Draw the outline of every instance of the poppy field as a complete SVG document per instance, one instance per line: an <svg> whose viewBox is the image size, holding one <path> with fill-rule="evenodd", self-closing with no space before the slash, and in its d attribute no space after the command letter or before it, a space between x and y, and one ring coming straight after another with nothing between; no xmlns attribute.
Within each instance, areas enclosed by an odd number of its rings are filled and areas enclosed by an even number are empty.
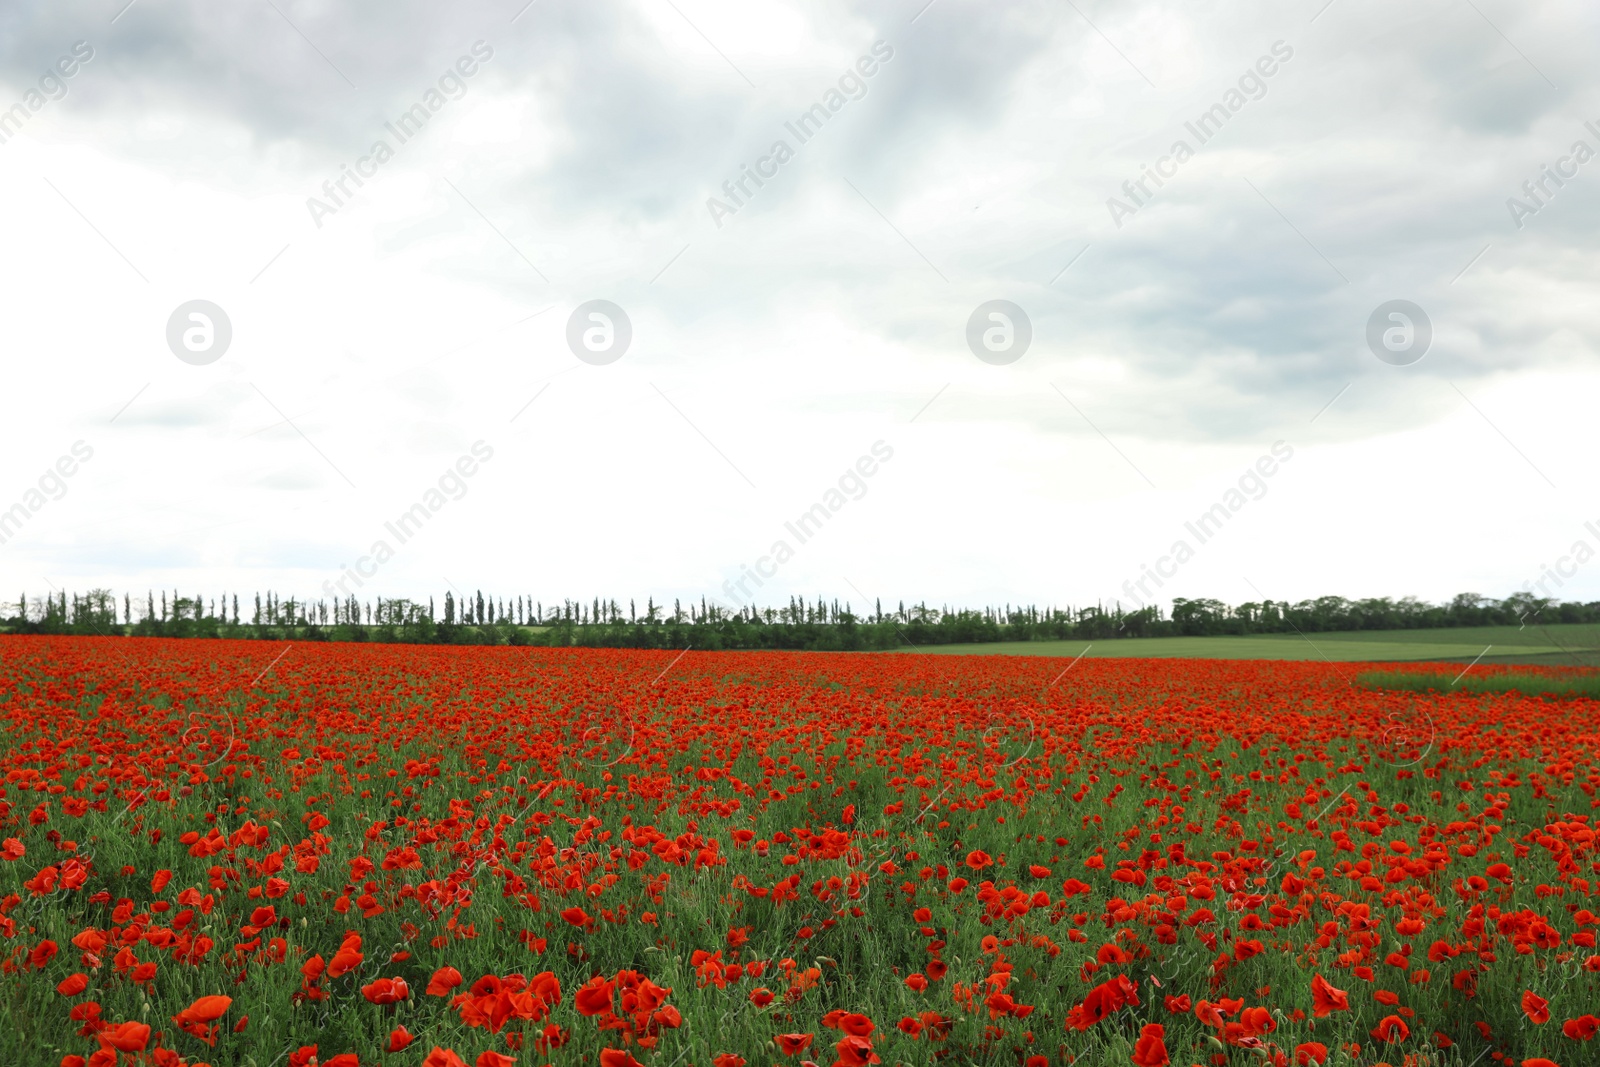
<svg viewBox="0 0 1600 1067"><path fill-rule="evenodd" d="M1241 1064L1573 1067L1600 1062L1600 924L1595 701L1494 692L1381 691L1357 686L1354 665L1304 662L1052 659L15 637L0 639L0 714L5 726L0 811L0 1064L320 1067L884 1065Z"/></svg>

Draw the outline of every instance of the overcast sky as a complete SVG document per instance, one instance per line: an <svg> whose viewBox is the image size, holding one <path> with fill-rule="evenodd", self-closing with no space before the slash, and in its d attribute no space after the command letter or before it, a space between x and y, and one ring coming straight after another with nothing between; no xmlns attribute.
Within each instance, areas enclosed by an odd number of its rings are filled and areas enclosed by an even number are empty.
<svg viewBox="0 0 1600 1067"><path fill-rule="evenodd" d="M1154 599L1511 594L1567 557L1559 598L1600 599L1600 559L1579 562L1575 542L1600 550L1596 438L1600 109L1594 51L1600 8L1577 0L1297 0L1293 3L659 0L409 2L14 0L0 11L0 192L7 208L0 262L0 485L0 597L98 587L317 595L368 556L360 596L440 596L450 587L541 599L811 599L1108 605L1159 563ZM820 503L807 539L786 527Z"/></svg>

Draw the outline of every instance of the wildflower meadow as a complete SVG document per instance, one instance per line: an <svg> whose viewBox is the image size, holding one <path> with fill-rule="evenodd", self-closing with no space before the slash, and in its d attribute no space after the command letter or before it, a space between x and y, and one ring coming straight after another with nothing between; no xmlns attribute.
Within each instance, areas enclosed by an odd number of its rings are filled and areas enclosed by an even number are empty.
<svg viewBox="0 0 1600 1067"><path fill-rule="evenodd" d="M1358 685L1354 666L1307 662L1092 659L376 645L38 636L0 643L0 710L6 729L0 821L0 1062L19 1065L324 1067L869 1065L1292 1064L1567 1067L1600 1061L1600 1009L1595 702L1494 691L1398 690Z"/></svg>

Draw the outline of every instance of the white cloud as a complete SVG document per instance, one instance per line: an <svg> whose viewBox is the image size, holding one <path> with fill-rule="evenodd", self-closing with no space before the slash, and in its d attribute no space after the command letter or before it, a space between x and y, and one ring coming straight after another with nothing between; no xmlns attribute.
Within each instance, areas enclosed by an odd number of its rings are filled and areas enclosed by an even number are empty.
<svg viewBox="0 0 1600 1067"><path fill-rule="evenodd" d="M1279 597L1513 592L1596 518L1588 436L1597 383L1594 240L1600 170L1588 165L1518 231L1504 202L1586 133L1591 72L1578 43L1594 12L1573 2L1409 8L1342 0L1310 21L1319 5L1079 4L1094 26L1058 4L896 6L642 2L507 10L504 4L283 6L322 55L267 8L250 15L197 4L138 5L112 26L94 4L20 4L0 20L0 102L18 98L73 40L92 39L97 57L0 149L0 194L11 208L0 276L4 397L0 505L16 499L77 439L96 449L79 478L0 552L0 588L175 586L316 593L478 439L496 450L467 491L382 569L383 594L442 594L445 582L543 598L715 595L878 439L896 456L761 595L1076 604L1112 599L1277 439L1297 450L1269 492L1185 567L1162 596ZM492 43L494 59L319 230L305 206L478 39ZM895 56L719 231L704 205L880 39ZM1119 228L1106 208L1280 40L1295 56ZM1428 356L1409 368L1380 364L1362 336L1373 307L1399 296L1422 304L1436 330ZM629 354L606 368L578 363L563 340L571 309L598 296L626 307L636 330ZM1015 365L980 364L963 340L971 309L998 296L1020 303L1033 319L1034 347ZM163 339L172 309L200 297L227 309L234 346L206 368L179 363ZM1580 574L1562 596L1600 597L1600 578Z"/></svg>

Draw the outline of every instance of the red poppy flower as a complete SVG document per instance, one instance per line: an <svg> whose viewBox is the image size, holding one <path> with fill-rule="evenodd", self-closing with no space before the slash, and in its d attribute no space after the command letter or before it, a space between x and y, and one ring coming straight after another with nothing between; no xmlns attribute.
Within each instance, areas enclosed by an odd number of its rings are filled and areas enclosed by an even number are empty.
<svg viewBox="0 0 1600 1067"><path fill-rule="evenodd" d="M1548 1008L1548 1001L1528 989L1522 994L1521 1001L1522 1010L1533 1023L1542 1024L1549 1021L1550 1015Z"/></svg>
<svg viewBox="0 0 1600 1067"><path fill-rule="evenodd" d="M1108 943L1101 946L1096 955L1096 959L1100 964L1110 966L1130 962L1132 957L1114 944Z"/></svg>
<svg viewBox="0 0 1600 1067"><path fill-rule="evenodd" d="M439 996L449 996L453 990L462 984L463 978L459 970L447 965L441 967L434 972L425 991L426 995Z"/></svg>
<svg viewBox="0 0 1600 1067"><path fill-rule="evenodd" d="M993 859L989 854L981 850L974 850L969 852L965 859L966 865L975 872L993 865Z"/></svg>
<svg viewBox="0 0 1600 1067"><path fill-rule="evenodd" d="M541 1052L546 1052L563 1047L570 1038L570 1032L554 1023L544 1025L539 1037L535 1040L535 1048Z"/></svg>
<svg viewBox="0 0 1600 1067"><path fill-rule="evenodd" d="M397 1052L403 1050L414 1041L414 1036L410 1034L404 1026L399 1026L391 1031L387 1046L387 1052Z"/></svg>
<svg viewBox="0 0 1600 1067"><path fill-rule="evenodd" d="M88 982L87 975L80 973L75 973L62 981L56 987L56 991L63 996L76 996L80 994L87 988Z"/></svg>
<svg viewBox="0 0 1600 1067"><path fill-rule="evenodd" d="M1086 1030L1126 1004L1138 1005L1137 988L1126 975L1121 975L1092 989L1082 1002L1069 1012L1066 1019L1066 1025L1069 1029Z"/></svg>
<svg viewBox="0 0 1600 1067"><path fill-rule="evenodd" d="M1348 993L1332 986L1319 974L1314 974L1312 979L1313 1011L1316 1018L1324 1017L1335 1011L1349 1011Z"/></svg>
<svg viewBox="0 0 1600 1067"><path fill-rule="evenodd" d="M469 1067L452 1049L445 1049L435 1046L423 1061L420 1067Z"/></svg>
<svg viewBox="0 0 1600 1067"><path fill-rule="evenodd" d="M1397 1015L1387 1015L1381 1019L1371 1033L1374 1038L1393 1044L1404 1041L1410 1034L1409 1026Z"/></svg>
<svg viewBox="0 0 1600 1067"><path fill-rule="evenodd" d="M1137 1067L1165 1067L1170 1061L1169 1055L1164 1043L1164 1027L1160 1024L1145 1024L1142 1028L1132 1055L1132 1063Z"/></svg>
<svg viewBox="0 0 1600 1067"><path fill-rule="evenodd" d="M217 995L209 995L198 998L190 1006L179 1013L179 1022L208 1023L216 1020L227 1012L232 1002L230 997Z"/></svg>
<svg viewBox="0 0 1600 1067"><path fill-rule="evenodd" d="M1010 994L1001 992L993 992L985 1000L985 1005L988 1009L991 1021L1004 1016L1009 1016L1021 1019L1026 1017L1032 1013L1033 1006L1016 1002Z"/></svg>
<svg viewBox="0 0 1600 1067"><path fill-rule="evenodd" d="M94 1036L104 1046L124 1052L142 1052L147 1046L151 1031L148 1025L132 1021L127 1021L100 1031Z"/></svg>
<svg viewBox="0 0 1600 1067"><path fill-rule="evenodd" d="M560 1003L562 996L562 992L559 980L552 971L544 971L535 975L529 980L528 991L548 1007L552 1007Z"/></svg>
<svg viewBox="0 0 1600 1067"><path fill-rule="evenodd" d="M1294 1060L1296 1067L1309 1067L1313 1064L1318 1065L1324 1064L1328 1056L1328 1048L1320 1042L1307 1042L1296 1045Z"/></svg>
<svg viewBox="0 0 1600 1067"><path fill-rule="evenodd" d="M1562 1032L1565 1036L1571 1039L1585 1041L1593 1039L1600 1030L1600 1019L1591 1013L1563 1022Z"/></svg>
<svg viewBox="0 0 1600 1067"><path fill-rule="evenodd" d="M789 1033L775 1035L774 1040L783 1054L789 1056L797 1055L810 1047L814 1039L814 1033Z"/></svg>
<svg viewBox="0 0 1600 1067"><path fill-rule="evenodd" d="M327 974L333 978L337 978L360 966L364 959L364 955L358 947L342 947L327 964Z"/></svg>
<svg viewBox="0 0 1600 1067"><path fill-rule="evenodd" d="M840 1062L844 1067L869 1067L867 1065L881 1063L880 1059L873 1050L870 1038L847 1034L834 1046Z"/></svg>
<svg viewBox="0 0 1600 1067"><path fill-rule="evenodd" d="M612 1009L614 990L614 983L606 980L600 976L596 976L577 990L574 996L574 1007L583 1016L593 1016Z"/></svg>
<svg viewBox="0 0 1600 1067"><path fill-rule="evenodd" d="M387 1005L408 998L409 990L403 978L379 978L362 988L362 995L371 1003L377 1005Z"/></svg>
<svg viewBox="0 0 1600 1067"><path fill-rule="evenodd" d="M600 1067L645 1067L625 1050L612 1048L602 1049L599 1057Z"/></svg>
<svg viewBox="0 0 1600 1067"><path fill-rule="evenodd" d="M1254 1006L1244 1009L1240 1015L1240 1024L1247 1035L1254 1036L1273 1032L1276 1028L1276 1022L1269 1010L1261 1006Z"/></svg>
<svg viewBox="0 0 1600 1067"><path fill-rule="evenodd" d="M34 969L43 969L49 962L58 953L58 947L53 940L43 940L29 952L29 962Z"/></svg>

